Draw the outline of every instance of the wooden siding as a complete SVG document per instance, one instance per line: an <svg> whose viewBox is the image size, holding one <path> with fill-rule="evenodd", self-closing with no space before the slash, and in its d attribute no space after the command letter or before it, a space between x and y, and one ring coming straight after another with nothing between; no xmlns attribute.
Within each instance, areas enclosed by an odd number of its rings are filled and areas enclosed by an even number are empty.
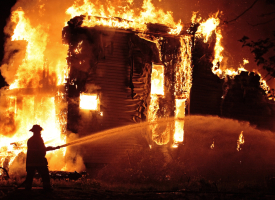
<svg viewBox="0 0 275 200"><path fill-rule="evenodd" d="M101 126L100 130L104 130L136 123L133 120L133 116L136 112L137 104L138 100L131 97L131 90L129 86L130 76L129 50L128 43L128 33L115 32L110 34L112 36L104 36L104 45L105 57L98 62L96 72L93 77L92 83L99 87L101 110L103 112L103 116L97 118L98 122ZM82 151L85 163L106 163L113 162L118 157L126 154L127 150L132 148L135 146L140 146L141 136L140 134L127 135L127 133L119 133L115 136L111 135L97 141L92 142L88 145L83 146ZM89 119L85 120L89 123ZM141 142L144 144L145 141Z"/></svg>

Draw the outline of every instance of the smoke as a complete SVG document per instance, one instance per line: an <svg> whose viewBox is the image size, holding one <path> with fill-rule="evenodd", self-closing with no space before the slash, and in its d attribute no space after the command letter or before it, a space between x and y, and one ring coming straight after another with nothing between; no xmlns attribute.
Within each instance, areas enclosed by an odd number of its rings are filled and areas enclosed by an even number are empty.
<svg viewBox="0 0 275 200"><path fill-rule="evenodd" d="M15 177L21 177L25 175L26 173L26 157L25 153L22 152L18 154L18 155L9 167L9 172L10 176L11 174Z"/></svg>
<svg viewBox="0 0 275 200"><path fill-rule="evenodd" d="M66 161L66 167L68 170L69 171L79 171L77 172L83 171L85 170L85 166L83 161L82 156L80 153L80 147L78 146L75 146L71 147L67 147L67 151L65 159ZM78 135L73 133L71 133L67 138L67 142L70 142L74 140L78 139Z"/></svg>

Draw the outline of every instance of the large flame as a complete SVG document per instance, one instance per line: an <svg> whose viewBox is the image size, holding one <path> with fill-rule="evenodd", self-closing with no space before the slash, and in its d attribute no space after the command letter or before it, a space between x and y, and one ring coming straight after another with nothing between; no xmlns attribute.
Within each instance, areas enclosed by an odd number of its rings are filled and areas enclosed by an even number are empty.
<svg viewBox="0 0 275 200"><path fill-rule="evenodd" d="M18 59L10 60L8 64L2 66L2 71L4 76L8 77L7 73L9 68L16 68L13 77L8 79L10 83L9 89L4 94L9 105L6 112L12 122L14 129L10 132L5 126L6 134L0 136L0 150L6 149L7 155L1 154L1 166L6 165L5 167L9 166L20 152L26 152L26 141L33 134L29 131L34 123L43 126L42 136L47 145L59 145L65 143L65 135L61 135L64 131L66 124L64 108L64 90L61 86L65 81L67 75L66 56L53 58L45 56L46 49L48 44L48 35L42 25L32 26L30 19L26 17L24 11L20 7L11 13L11 23L16 24L11 37L11 42L16 43L24 43L26 47L24 58L22 60ZM64 156L65 148L46 155L49 157L55 157L59 155ZM50 169L60 170L63 166L56 167L56 164L49 162ZM59 48L65 50L64 54L66 54L66 50L60 40Z"/></svg>
<svg viewBox="0 0 275 200"><path fill-rule="evenodd" d="M86 26L91 27L99 25L118 28L129 29L142 32L146 32L147 28L146 23L157 23L166 24L170 29L170 34L179 34L182 28L181 22L175 23L171 12L166 13L161 9L156 9L150 0L144 0L140 14L135 14L135 10L131 8L132 1L126 2L126 6L120 6L120 8L115 7L109 2L108 8L104 10L103 6L94 4L87 0L84 0L84 3L80 6L78 1L75 1L74 5L67 9L66 13L72 16L70 17L72 18L76 16L85 15L82 26Z"/></svg>
<svg viewBox="0 0 275 200"><path fill-rule="evenodd" d="M52 24L32 23L32 20L39 20L26 17L23 8L18 8L11 14L11 23L15 24L11 38L11 42L17 42L26 47L23 57L15 57L1 67L1 71L10 85L9 89L10 93L5 93L6 99L9 105L5 114L8 119L12 118L15 129L10 128L9 126L5 127L8 136L1 136L1 140L0 147L2 151L0 164L3 166L3 162L9 157L9 162L12 162L19 152L26 152L26 141L32 134L28 130L35 124L40 124L43 128L42 136L48 145L58 145L65 142L65 137L61 134L65 132L66 122L66 105L64 105L64 90L63 85L68 74L68 68L66 63L67 51L67 47L62 44L61 33L58 40L55 35L54 43L49 43L52 36L50 36L50 29ZM137 30L141 33L147 32L147 27L146 23L162 23L170 27L169 34L179 34L182 28L181 22L175 23L171 12L164 12L163 10L155 8L150 0L144 0L140 14L135 14L134 9L131 8L133 1L127 1L127 5L120 8L112 6L110 1L107 9L84 0L84 4L80 5L78 0L73 5L67 9L66 13L68 15L64 22L76 16L85 15L82 26L96 26L101 25L109 27ZM66 150L64 148L54 152L52 156L62 158ZM52 166L50 161L49 168L57 170L61 169L66 170L66 165L60 164L57 169L56 166ZM45 4L38 5L39 15L43 15ZM75 53L81 53L81 41L75 51ZM160 52L159 38L155 38L154 40ZM11 73L10 69L14 69L13 76L8 75ZM152 118L156 116L153 111Z"/></svg>
<svg viewBox="0 0 275 200"><path fill-rule="evenodd" d="M204 42L208 42L209 38L213 32L216 36L216 40L214 50L214 58L212 62L213 66L211 71L219 77L222 78L228 77L233 78L237 75L238 75L243 71L249 71L244 68L244 66L250 62L246 59L243 59L243 64L236 70L232 68L228 68L227 66L223 66L223 52L224 48L222 45L222 30L220 26L220 20L218 17L219 12L215 13L213 16L203 22L201 18L197 17L197 13L195 12L192 17L192 23L200 23L200 24L196 33L197 38L198 37L202 37L204 38ZM261 88L265 91L266 94L270 93L270 88L267 84L267 83L262 77L261 73L257 71L253 71L260 76L260 84ZM271 101L274 98L270 98Z"/></svg>
<svg viewBox="0 0 275 200"><path fill-rule="evenodd" d="M164 94L164 66L162 65L154 65L153 63L151 78L151 94L165 95Z"/></svg>
<svg viewBox="0 0 275 200"><path fill-rule="evenodd" d="M44 129L42 135L47 144L55 146L65 142L65 137L61 133L65 133L66 121L66 105L64 105L64 89L63 85L68 74L68 69L66 61L67 53L67 47L62 44L61 35L63 26L58 30L61 34L57 37L54 42L51 41L50 30L52 24L34 23L30 20L37 20L28 18L22 8L18 8L12 12L11 21L14 26L10 42L17 43L25 47L24 55L18 56L11 59L1 67L1 72L5 77L10 86L8 92L3 93L8 106L3 117L8 120L5 124L5 133L0 136L0 151L1 167L8 157L9 166L20 152L26 152L26 141L32 134L28 130L35 124L40 124ZM162 38L160 37L153 38L146 35L148 23L158 23L167 25L169 28L169 34L178 36L182 29L181 21L175 22L171 12L165 12L160 9L156 9L150 0L144 0L141 9L137 10L133 9L133 0L125 1L125 5L118 7L113 5L109 1L106 9L98 2L94 4L87 0L81 1L76 0L73 5L66 9L67 17L63 19L65 24L70 19L74 17L83 15L83 22L81 26L86 26L90 27L101 26L137 31L140 37L155 43L159 51L160 59L162 58L160 45ZM185 115L185 105L189 98L192 84L191 47L191 38L188 36L180 36L181 50L175 72L175 118L183 119ZM223 59L223 48L221 43L222 37L222 33L219 25L218 12L208 19L204 21L195 17L192 18L192 23L201 23L195 36L204 38L206 43L214 31L216 35L215 54L213 61L213 72L222 78L228 75L233 77L246 69L242 66L236 71L229 69L222 69L221 66ZM155 93L152 88L151 98L148 115L148 121L154 121L158 118L157 114L159 107L159 98L164 95L163 83L164 77L162 70L153 71L153 76L156 71L159 77L152 80L153 85L157 81L160 89ZM156 125L152 125L153 139L157 144L168 144L170 136L171 124L167 125L166 129L160 134L156 134ZM183 131L184 125L183 120L176 120L174 127L173 143L176 144L183 141ZM66 149L53 152L50 156L63 159ZM49 162L50 169L61 169L66 170L66 166L62 161L58 167ZM76 54L81 53L82 49L82 42L80 42L75 50ZM268 92L269 88L261 77L261 86ZM43 13L43 2L39 7L41 13ZM9 69L13 69L12 73Z"/></svg>
<svg viewBox="0 0 275 200"><path fill-rule="evenodd" d="M189 99L191 87L192 85L192 76L191 53L191 49L192 45L190 36L184 36L180 38L181 47L180 56L179 54L180 59L178 63L177 63L175 75L175 86L174 84L175 90L175 119L176 117L175 126L175 130L173 140L173 146L177 146L177 144L183 142L184 138L184 122L183 120L185 116L185 108L187 99Z"/></svg>
<svg viewBox="0 0 275 200"><path fill-rule="evenodd" d="M81 109L92 110L98 110L99 99L98 98L97 94L86 94L82 93L81 95L80 93L80 105L79 105Z"/></svg>

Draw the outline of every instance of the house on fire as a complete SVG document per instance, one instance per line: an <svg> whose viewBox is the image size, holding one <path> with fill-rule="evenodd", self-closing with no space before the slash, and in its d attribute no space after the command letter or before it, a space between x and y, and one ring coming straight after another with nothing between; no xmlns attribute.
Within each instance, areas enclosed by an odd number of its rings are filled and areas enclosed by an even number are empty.
<svg viewBox="0 0 275 200"><path fill-rule="evenodd" d="M174 86L178 80L175 80L176 74L181 60L180 54L182 50L181 37L168 34L168 29L165 25L147 24L148 31L145 35L137 33L131 30L127 30L103 27L99 26L93 27L81 27L81 17L76 17L68 22L68 26L63 29L63 41L70 46L67 60L70 70L67 86L67 91L69 103L68 114L68 129L77 132L96 132L101 130L130 124L148 119L148 109L150 102L151 89L153 88L152 84L160 87L156 93L160 95L165 94L160 103L165 109L163 116L170 117L174 116L174 105L175 98L186 98L187 92L184 87L177 90ZM85 108L91 110L89 117L81 112L81 108L85 109L84 100L90 98L90 106L93 98L96 103L93 108ZM193 35L185 33L186 39L185 44L187 49L191 49L192 41L191 36ZM191 57L187 57L189 66L191 71ZM152 74L155 74L156 80L151 81ZM154 41L161 39L158 44ZM83 126L78 125L85 121ZM186 54L191 52L184 52L181 54Z"/></svg>
<svg viewBox="0 0 275 200"><path fill-rule="evenodd" d="M63 42L69 46L67 60L70 70L66 86L68 105L68 114L67 129L82 136L108 129L145 121L153 121L159 118L184 118L185 113L218 115L222 116L222 106L227 104L222 97L225 96L224 81L213 74L211 70L215 43L215 33L206 45L201 39L195 39L195 34L198 24L189 25L177 35L169 34L169 27L159 24L148 24L146 33L137 32L130 29L123 29L99 26L89 27L82 26L83 16L72 18L63 30ZM183 122L170 125L169 134L152 130L148 142L155 145L173 145L183 141ZM87 148L83 158L92 162L107 162L100 158L100 153L89 155L94 151ZM252 76L247 74L243 76Z"/></svg>
<svg viewBox="0 0 275 200"><path fill-rule="evenodd" d="M63 30L63 41L69 46L67 62L70 68L69 77L66 85L68 104L68 119L67 123L68 130L79 133L82 136L96 132L112 128L131 124L143 121L153 121L159 118L163 118L178 117L183 118L185 114L185 108L189 109L188 102L191 85L191 74L192 70L191 59L191 48L193 40L193 32L185 30L178 36L168 33L169 29L167 26L158 24L147 24L147 30L146 34L124 29L110 28L101 26L87 27L81 26L83 18L83 16L72 18ZM165 134L153 132L149 140L154 140L153 144L171 144L183 141L183 122L176 124L181 128L172 128L173 133Z"/></svg>

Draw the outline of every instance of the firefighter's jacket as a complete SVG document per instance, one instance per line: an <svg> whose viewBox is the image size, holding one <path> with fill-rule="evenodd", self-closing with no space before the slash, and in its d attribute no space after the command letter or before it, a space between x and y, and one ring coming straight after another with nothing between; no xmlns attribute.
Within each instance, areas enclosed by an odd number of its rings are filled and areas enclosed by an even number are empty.
<svg viewBox="0 0 275 200"><path fill-rule="evenodd" d="M46 157L45 159L46 152L46 148L43 140L40 134L36 135L35 133L28 141L27 144L27 148L28 146L27 152L26 167L31 166L47 166L48 164Z"/></svg>

